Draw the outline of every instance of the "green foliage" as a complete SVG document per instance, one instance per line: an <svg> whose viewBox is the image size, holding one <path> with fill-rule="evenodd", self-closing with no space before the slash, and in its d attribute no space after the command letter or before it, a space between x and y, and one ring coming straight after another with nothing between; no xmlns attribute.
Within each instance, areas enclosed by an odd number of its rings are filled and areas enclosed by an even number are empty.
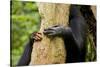
<svg viewBox="0 0 100 67"><path fill-rule="evenodd" d="M96 49L93 39L93 37L90 33L87 38L86 51L87 52L86 55L86 60L85 58L86 62L92 61L96 61Z"/></svg>
<svg viewBox="0 0 100 67"><path fill-rule="evenodd" d="M11 1L11 14L10 12L11 16L10 14L11 18L11 48L12 46L11 51L11 55L12 65L16 65L18 61L22 54L24 46L27 44L24 44L28 41L29 35L33 32L38 31L40 22L40 15L39 17L38 9L36 3L32 2L24 1Z"/></svg>

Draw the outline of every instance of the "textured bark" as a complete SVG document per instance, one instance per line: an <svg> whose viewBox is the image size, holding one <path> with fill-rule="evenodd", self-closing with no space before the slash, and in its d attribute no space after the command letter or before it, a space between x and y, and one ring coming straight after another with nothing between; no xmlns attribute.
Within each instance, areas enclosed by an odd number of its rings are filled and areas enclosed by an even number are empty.
<svg viewBox="0 0 100 67"><path fill-rule="evenodd" d="M31 62L30 64L32 65L37 64L35 65L40 64L49 64L64 63L65 61L66 55L64 43L62 39L63 38L57 37L53 37L49 38L44 35L43 34L43 30L49 27L51 27L57 25L61 25L66 26L68 25L69 13L69 7L70 5L63 4L59 4L58 2L58 4L52 3L38 3L39 12L41 16L41 24L40 31L38 31L42 33L42 37L43 37L42 41L36 42L34 43L31 57Z"/></svg>

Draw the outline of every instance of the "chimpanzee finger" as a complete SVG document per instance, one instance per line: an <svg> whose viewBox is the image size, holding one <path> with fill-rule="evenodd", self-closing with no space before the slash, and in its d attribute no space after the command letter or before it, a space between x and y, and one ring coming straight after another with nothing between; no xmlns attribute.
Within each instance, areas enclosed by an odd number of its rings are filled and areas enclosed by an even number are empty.
<svg viewBox="0 0 100 67"><path fill-rule="evenodd" d="M44 31L51 30L57 30L55 29L59 26L53 26L55 27L51 27L43 30L46 30Z"/></svg>
<svg viewBox="0 0 100 67"><path fill-rule="evenodd" d="M44 29L44 31L55 30L52 28L46 28L48 29Z"/></svg>
<svg viewBox="0 0 100 67"><path fill-rule="evenodd" d="M37 41L41 41L42 39L42 34L40 33L36 33L35 36L35 40Z"/></svg>
<svg viewBox="0 0 100 67"><path fill-rule="evenodd" d="M43 39L37 36L33 39L36 41L41 41Z"/></svg>
<svg viewBox="0 0 100 67"><path fill-rule="evenodd" d="M44 31L44 34L50 36L52 36L56 34L56 32L54 31Z"/></svg>
<svg viewBox="0 0 100 67"><path fill-rule="evenodd" d="M36 37L41 39L42 38L42 34L41 33L38 33L37 32Z"/></svg>
<svg viewBox="0 0 100 67"><path fill-rule="evenodd" d="M55 30L54 32L48 34L48 36L55 36L56 34Z"/></svg>
<svg viewBox="0 0 100 67"><path fill-rule="evenodd" d="M47 35L54 32L53 30L45 30L42 32L46 35Z"/></svg>

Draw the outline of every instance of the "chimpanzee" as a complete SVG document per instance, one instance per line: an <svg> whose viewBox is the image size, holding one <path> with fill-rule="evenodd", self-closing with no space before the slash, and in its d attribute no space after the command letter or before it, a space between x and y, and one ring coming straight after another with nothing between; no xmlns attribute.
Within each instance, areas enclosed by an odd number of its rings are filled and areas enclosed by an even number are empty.
<svg viewBox="0 0 100 67"><path fill-rule="evenodd" d="M88 30L87 25L86 21L87 22L83 15L81 11L81 7L78 5L71 5L70 8L69 22L69 26L68 27L64 27L60 25L57 25L47 29L44 29L44 35L51 37L54 36L52 37L56 37L58 36L62 38L63 38L65 44L65 48L67 52L67 54L66 58L67 58L65 62L66 63L80 62L84 62L85 61L86 49L85 44L86 46L87 38L87 28ZM29 41L29 43L27 44L23 54L20 60L17 65L20 66L22 66L29 65L31 58L32 47L34 42L34 41L38 41L42 40L41 33L33 33L30 38Z"/></svg>

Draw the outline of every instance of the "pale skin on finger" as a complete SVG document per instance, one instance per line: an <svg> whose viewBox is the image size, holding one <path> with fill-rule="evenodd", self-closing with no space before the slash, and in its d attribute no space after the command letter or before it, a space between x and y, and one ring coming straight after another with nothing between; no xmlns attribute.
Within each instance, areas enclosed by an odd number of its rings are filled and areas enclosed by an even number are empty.
<svg viewBox="0 0 100 67"><path fill-rule="evenodd" d="M42 40L42 36L41 33L36 33L34 38L36 42L37 41L41 41Z"/></svg>

